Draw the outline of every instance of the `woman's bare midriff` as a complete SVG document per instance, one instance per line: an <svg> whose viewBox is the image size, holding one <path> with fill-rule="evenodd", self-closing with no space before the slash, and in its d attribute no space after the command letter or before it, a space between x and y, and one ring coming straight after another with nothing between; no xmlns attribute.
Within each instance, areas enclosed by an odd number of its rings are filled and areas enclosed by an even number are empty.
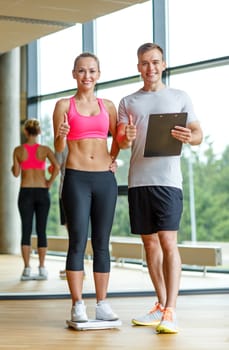
<svg viewBox="0 0 229 350"><path fill-rule="evenodd" d="M21 187L40 188L46 188L47 186L45 175L45 171L44 170L34 169L28 169L26 170L22 170L21 179Z"/></svg>
<svg viewBox="0 0 229 350"><path fill-rule="evenodd" d="M108 171L110 165L112 161L109 153L106 139L99 139L92 139L74 140L68 141L68 156L66 164L66 168L78 170L89 171Z"/></svg>

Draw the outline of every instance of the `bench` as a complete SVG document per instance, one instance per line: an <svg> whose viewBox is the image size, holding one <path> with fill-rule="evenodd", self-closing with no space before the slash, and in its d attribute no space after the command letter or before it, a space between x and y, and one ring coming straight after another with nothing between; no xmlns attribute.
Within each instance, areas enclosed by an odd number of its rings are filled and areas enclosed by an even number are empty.
<svg viewBox="0 0 229 350"><path fill-rule="evenodd" d="M222 265L222 251L221 247L217 246L209 245L200 245L196 244L178 244L182 265L203 266L205 275L208 266L217 266ZM110 243L110 249L111 257L115 259L116 262L122 262L122 265L127 259L138 260L142 265L146 262L144 247L142 242L140 238L124 237L112 237ZM68 247L68 238L55 236L48 236L48 252L61 252L66 254ZM88 239L85 254L85 258L90 258L93 256L93 252L90 238ZM37 249L37 237L32 235L32 240L31 242L33 251Z"/></svg>
<svg viewBox="0 0 229 350"><path fill-rule="evenodd" d="M48 243L48 252L58 252L65 253L66 255L68 248L68 238L55 236L49 236L47 237ZM85 257L90 258L92 257L93 253L93 252L90 239L88 239L85 253ZM32 236L31 242L32 250L36 251L37 247L37 237L33 235Z"/></svg>
<svg viewBox="0 0 229 350"><path fill-rule="evenodd" d="M207 270L207 266L217 266L222 265L222 250L219 246L191 244L187 245L182 244L178 244L178 248L180 253L182 265L188 265L203 266L205 275ZM145 253L142 241L123 239L119 240L117 239L113 240L112 238L111 245L111 249L112 257L118 262L122 261L123 262L128 259L136 259L143 263L145 262Z"/></svg>
<svg viewBox="0 0 229 350"><path fill-rule="evenodd" d="M111 254L114 259L118 262L120 262L124 263L126 259L130 259L139 260L143 263L145 260L145 254L144 247L142 243L137 241L127 241L129 242L121 241L113 241L112 239L111 244Z"/></svg>
<svg viewBox="0 0 229 350"><path fill-rule="evenodd" d="M201 245L193 244L187 245L179 244L178 246L181 258L181 261L183 265L190 265L203 266L204 270L204 274L206 274L207 268L207 266L217 266L222 265L222 251L221 247L217 246L207 245Z"/></svg>

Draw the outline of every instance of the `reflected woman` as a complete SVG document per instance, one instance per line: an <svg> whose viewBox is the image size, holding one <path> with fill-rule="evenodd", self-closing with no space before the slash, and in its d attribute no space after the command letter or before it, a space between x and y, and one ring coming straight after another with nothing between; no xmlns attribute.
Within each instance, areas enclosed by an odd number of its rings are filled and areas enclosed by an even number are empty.
<svg viewBox="0 0 229 350"><path fill-rule="evenodd" d="M48 146L40 145L37 140L41 131L38 119L28 119L24 125L24 132L27 142L15 148L13 154L13 165L11 169L14 176L17 177L21 174L21 181L18 202L18 206L21 218L22 226L21 250L24 263L24 269L21 278L23 281L35 278L40 280L47 279L48 273L45 267L45 259L47 248L46 228L50 204L49 190L59 172L59 165L52 150ZM36 230L38 241L39 271L38 276L34 277L31 274L30 258L31 248L31 239L33 224L33 219L34 213L36 220ZM48 180L45 173L47 159L51 164L54 170Z"/></svg>

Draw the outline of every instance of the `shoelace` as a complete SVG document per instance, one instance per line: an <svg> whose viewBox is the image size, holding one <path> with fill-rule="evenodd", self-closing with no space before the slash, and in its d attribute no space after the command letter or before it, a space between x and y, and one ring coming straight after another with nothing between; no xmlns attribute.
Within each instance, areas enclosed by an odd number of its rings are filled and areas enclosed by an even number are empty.
<svg viewBox="0 0 229 350"><path fill-rule="evenodd" d="M171 308L165 308L163 312L162 320L165 321L173 322L173 312Z"/></svg>
<svg viewBox="0 0 229 350"><path fill-rule="evenodd" d="M154 307L149 311L149 314L151 314L155 312L155 311L159 311L163 312L164 310L164 309L159 302L156 302Z"/></svg>

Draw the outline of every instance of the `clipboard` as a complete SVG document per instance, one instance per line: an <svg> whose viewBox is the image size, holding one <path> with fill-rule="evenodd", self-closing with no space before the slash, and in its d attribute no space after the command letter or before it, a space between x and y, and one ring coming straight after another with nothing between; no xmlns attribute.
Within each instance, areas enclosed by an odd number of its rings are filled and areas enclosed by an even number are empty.
<svg viewBox="0 0 229 350"><path fill-rule="evenodd" d="M181 154L182 146L182 142L172 137L170 132L176 125L185 127L187 119L187 113L164 113L160 114L150 114L149 117L144 153L144 157L170 156L176 156Z"/></svg>

